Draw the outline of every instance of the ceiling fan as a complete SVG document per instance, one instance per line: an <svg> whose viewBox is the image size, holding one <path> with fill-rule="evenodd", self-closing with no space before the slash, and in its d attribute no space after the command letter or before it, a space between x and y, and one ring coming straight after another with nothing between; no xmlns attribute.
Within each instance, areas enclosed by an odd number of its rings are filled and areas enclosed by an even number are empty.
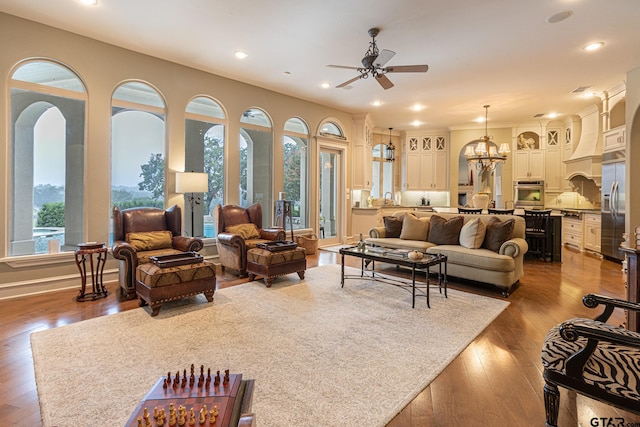
<svg viewBox="0 0 640 427"><path fill-rule="evenodd" d="M391 89L394 85L386 75L387 73L410 72L426 72L428 69L428 65L415 65L393 66L383 67L396 53L386 49L379 51L375 39L380 30L377 28L371 28L367 31L372 40L369 45L369 48L361 62L363 67L356 67L336 65L328 65L328 67L356 70L361 74L335 87L339 88L343 88L360 79L365 79L372 75L384 89Z"/></svg>

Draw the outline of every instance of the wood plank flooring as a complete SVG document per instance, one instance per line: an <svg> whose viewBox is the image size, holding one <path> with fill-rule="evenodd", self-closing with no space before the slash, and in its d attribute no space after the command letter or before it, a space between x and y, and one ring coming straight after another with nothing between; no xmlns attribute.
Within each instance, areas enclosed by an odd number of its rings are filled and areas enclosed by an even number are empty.
<svg viewBox="0 0 640 427"><path fill-rule="evenodd" d="M525 276L509 298L510 306L489 326L423 391L389 423L388 427L441 426L521 426L544 425L543 380L541 375L540 348L546 332L555 324L572 317L581 316L593 317L594 313L582 305L581 297L589 292L624 298L625 292L620 264L563 248L563 264L526 259ZM40 416L29 337L31 332L136 308L138 301L119 301L116 282L107 284L110 296L100 301L79 303L74 300L78 290L70 290L0 301L0 358L3 368L0 377L0 426L40 426ZM591 418L623 417L626 423L640 423L640 416L624 412L561 389L561 404L559 421L561 426L592 425ZM448 283L452 288L503 299L496 289L453 279ZM308 257L308 268L340 262L339 254L322 250ZM217 280L219 289L248 281L226 274ZM612 322L617 324L623 321L623 313L615 313Z"/></svg>

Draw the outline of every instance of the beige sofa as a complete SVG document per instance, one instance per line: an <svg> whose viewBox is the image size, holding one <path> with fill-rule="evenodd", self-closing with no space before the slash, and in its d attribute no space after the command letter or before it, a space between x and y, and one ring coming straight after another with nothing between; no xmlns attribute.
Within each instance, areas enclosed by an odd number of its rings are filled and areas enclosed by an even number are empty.
<svg viewBox="0 0 640 427"><path fill-rule="evenodd" d="M507 297L512 286L519 281L523 274L523 258L529 247L525 239L525 223L524 218L511 215L461 214L426 212L402 210L389 215L401 219L408 212L419 218L429 218L422 221L431 222L432 215L437 215L448 220L461 215L465 224L478 218L486 225L493 217L503 221L514 219L514 226L510 239L501 244L496 252L487 248L470 249L459 244L437 245L428 241L429 237L425 240L410 240L397 237L386 237L386 230L384 226L371 228L366 243L388 248L417 250L428 253L439 253L448 256L447 269L449 276L491 284L501 289L503 295Z"/></svg>

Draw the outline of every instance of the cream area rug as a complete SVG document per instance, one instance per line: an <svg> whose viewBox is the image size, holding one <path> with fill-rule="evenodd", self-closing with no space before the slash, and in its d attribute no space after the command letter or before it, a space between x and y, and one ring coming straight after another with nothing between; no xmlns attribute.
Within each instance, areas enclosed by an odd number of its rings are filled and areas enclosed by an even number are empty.
<svg viewBox="0 0 640 427"><path fill-rule="evenodd" d="M158 379L169 371L183 370L193 364L238 373L255 380L253 407L259 426L384 426L443 370L481 331L507 307L509 302L450 290L446 300L436 289L431 292L431 309L426 308L425 299L417 299L415 309L411 309L411 293L397 287L365 280L349 280L340 288L340 265L328 265L307 270L305 279L301 281L296 274L278 278L270 289L258 281L216 291L213 303L207 303L202 295L164 306L157 317L150 317L148 309L140 308L34 333L31 337L37 386L44 426L83 426L124 425L139 402Z"/></svg>

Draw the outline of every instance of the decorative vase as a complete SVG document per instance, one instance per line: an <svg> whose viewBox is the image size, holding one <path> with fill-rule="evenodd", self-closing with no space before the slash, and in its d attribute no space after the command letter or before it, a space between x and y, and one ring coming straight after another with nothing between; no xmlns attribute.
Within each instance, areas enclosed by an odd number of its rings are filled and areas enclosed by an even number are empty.
<svg viewBox="0 0 640 427"><path fill-rule="evenodd" d="M410 260L415 261L419 260L423 258L423 253L418 251L410 251L407 256Z"/></svg>
<svg viewBox="0 0 640 427"><path fill-rule="evenodd" d="M472 204L474 208L481 208L484 210L488 209L489 201L489 195L486 193L477 193L473 195L472 200Z"/></svg>

